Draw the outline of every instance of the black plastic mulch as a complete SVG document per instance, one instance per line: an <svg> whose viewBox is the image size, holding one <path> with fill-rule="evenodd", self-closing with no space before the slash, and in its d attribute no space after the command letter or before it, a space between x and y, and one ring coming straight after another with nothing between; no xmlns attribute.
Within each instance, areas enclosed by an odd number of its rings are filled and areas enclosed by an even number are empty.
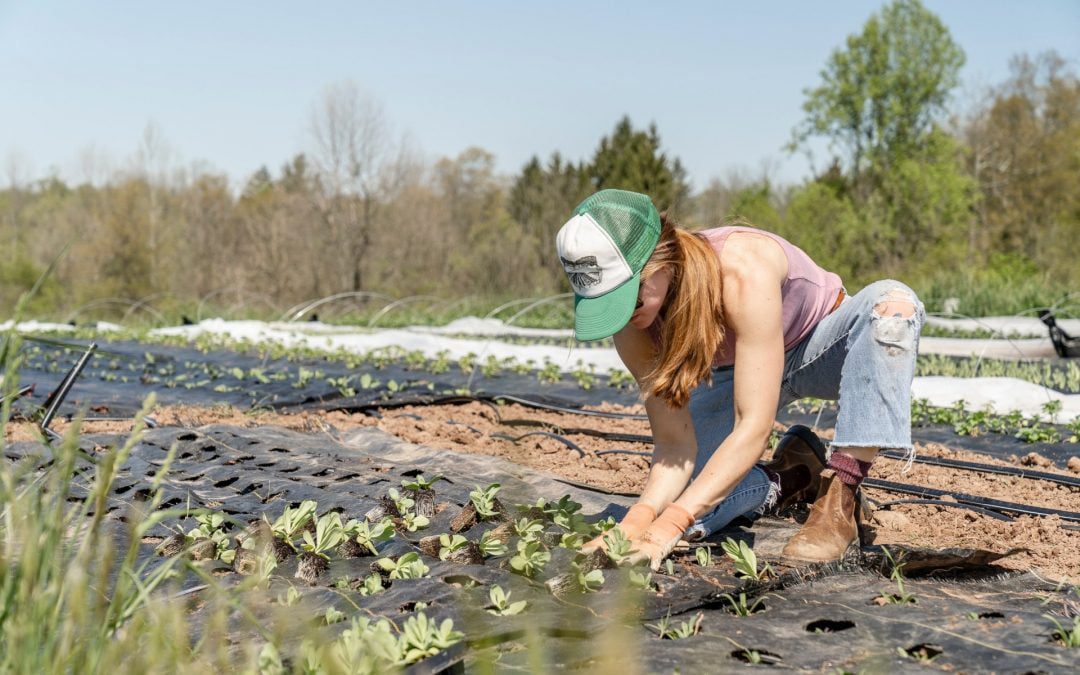
<svg viewBox="0 0 1080 675"><path fill-rule="evenodd" d="M368 574L374 557L335 561L315 587L305 588L303 609L315 623L329 605L349 614L361 606L365 616L384 616L400 622L424 602L429 618L454 617L456 627L468 634L469 646L443 655L439 668L493 658L501 668L527 667L538 660L553 669L595 668L597 647L614 645L649 671L732 668L754 653L766 663L818 670L840 666L852 670L979 670L1065 672L1075 665L1075 655L1050 641L1052 622L1043 614L1068 611L1076 593L1028 575L1006 576L983 551L893 551L893 556L908 557L919 576L904 585L918 604L875 606L873 598L897 592L896 584L884 576L881 550L869 548L841 564L789 571L766 583L740 581L716 544L723 536L746 537L763 559L770 560L797 525L789 521L764 518L748 529L737 528L713 537L713 565L700 567L691 550L676 554L675 576L655 575L656 593L636 592L629 608L615 589L628 572L609 570L603 591L553 599L544 587L507 571L501 559L482 565L460 565L425 557L432 578L394 581L386 591L369 597L333 586L336 581L355 582ZM163 508L217 508L234 517L237 527L264 514L271 519L303 499L317 499L320 513L338 509L345 518L361 517L387 489L418 473L447 477L436 485L438 501L450 503L427 528L379 546L382 556L412 551L420 536L443 533L474 485L501 482L500 499L508 505L569 494L591 515L621 515L628 500L570 487L550 476L492 457L456 453L408 444L375 429L358 429L340 437L328 433L306 434L269 427L247 428L212 426L200 429L164 428L149 431L122 469L110 499L108 519L123 538L122 518L131 516L131 505L148 497L150 483L174 443L177 457L165 480ZM489 587L496 583L533 606L517 617L495 617L484 611ZM669 613L676 626L702 613L701 634L682 640L661 640L651 627ZM764 603L764 611L743 617L733 615L724 592ZM15 443L4 450L9 461L33 456L47 463L48 451L32 443ZM568 570L569 554L557 548L541 580ZM82 439L85 451L122 442L122 436L91 435ZM279 592L289 585L296 564L294 559L278 568L275 587ZM177 520L150 533L159 537L193 527L192 520ZM241 578L218 563L203 563L219 570L226 582ZM152 557L156 537L141 545L141 559ZM465 534L474 541L486 526L476 526ZM198 581L189 577L181 586L188 589Z"/></svg>

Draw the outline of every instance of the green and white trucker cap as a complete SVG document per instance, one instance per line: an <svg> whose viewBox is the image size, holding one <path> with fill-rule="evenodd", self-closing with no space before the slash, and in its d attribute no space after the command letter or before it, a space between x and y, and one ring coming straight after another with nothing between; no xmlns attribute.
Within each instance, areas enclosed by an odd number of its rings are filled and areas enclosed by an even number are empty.
<svg viewBox="0 0 1080 675"><path fill-rule="evenodd" d="M561 228L556 239L557 251L575 293L575 335L578 340L591 341L611 336L624 327L634 312L640 283L640 273L657 245L660 233L660 215L648 195L623 190L607 189L591 195L574 210L573 215Z"/></svg>

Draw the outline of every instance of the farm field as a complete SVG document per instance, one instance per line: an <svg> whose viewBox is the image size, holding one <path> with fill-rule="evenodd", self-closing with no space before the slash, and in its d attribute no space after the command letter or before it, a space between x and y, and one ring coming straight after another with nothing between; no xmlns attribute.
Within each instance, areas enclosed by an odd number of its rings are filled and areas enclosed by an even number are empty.
<svg viewBox="0 0 1080 675"><path fill-rule="evenodd" d="M652 440L631 380L609 364L606 348L568 350L564 334L490 325L495 338L469 323L436 329L364 331L333 326L208 322L135 337L118 333L37 332L22 343L20 381L34 390L13 402L14 416L5 428L5 470L26 493L97 523L116 553L99 573L118 597L129 587L124 611L105 616L115 630L165 631L154 611L180 623L170 627L226 663L258 663L262 672L381 672L398 667L421 672L639 668L643 673L757 666L812 670L935 672L941 670L1072 671L1080 570L1080 454L1075 364L1063 359L1028 361L921 355L913 412L916 462L885 454L865 485L861 547L836 564L797 568L784 565L777 554L807 512L775 513L685 545L660 572L618 566L619 551L582 557L575 549L618 519L645 480ZM47 448L32 417L92 340L97 345L50 426L57 439ZM781 411L775 431L803 423L828 440L837 410L829 403L804 398ZM62 491L33 492L32 484L53 481L63 465L75 471ZM305 340L279 339L290 331Z"/></svg>

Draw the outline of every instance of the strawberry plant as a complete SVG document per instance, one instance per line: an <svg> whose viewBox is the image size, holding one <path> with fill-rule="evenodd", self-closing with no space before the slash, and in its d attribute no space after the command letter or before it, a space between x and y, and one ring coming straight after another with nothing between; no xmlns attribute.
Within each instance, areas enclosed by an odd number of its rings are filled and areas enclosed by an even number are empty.
<svg viewBox="0 0 1080 675"><path fill-rule="evenodd" d="M508 601L511 593L502 589L499 585L493 585L489 591L490 604L485 608L488 612L497 616L510 616L518 614L525 610L528 603L524 600L513 602Z"/></svg>

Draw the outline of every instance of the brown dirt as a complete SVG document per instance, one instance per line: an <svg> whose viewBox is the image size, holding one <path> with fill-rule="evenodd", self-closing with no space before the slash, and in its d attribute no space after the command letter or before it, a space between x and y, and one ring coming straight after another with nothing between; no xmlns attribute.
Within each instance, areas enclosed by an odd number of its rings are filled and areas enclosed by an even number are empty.
<svg viewBox="0 0 1080 675"><path fill-rule="evenodd" d="M159 424L195 427L218 422L243 426L275 425L306 432L376 426L409 442L457 451L497 456L600 488L621 492L637 492L643 487L649 466L647 458L629 455L597 455L608 448L651 452L651 445L608 441L583 434L566 434L566 438L582 449L584 457L553 438L537 435L522 438L516 443L492 434L518 437L533 431L579 429L649 435L646 421L602 418L541 411L513 404L496 407L476 402L459 406L408 407L384 410L381 419L358 414L309 412L287 415L269 413L247 414L227 407L201 408L183 406L158 409L153 415ZM874 521L864 527L865 543L898 543L935 547L975 547L1002 552L1015 548L1027 549L998 563L1006 568L1035 571L1045 577L1080 582L1080 531L1064 529L1057 518L1020 517L1008 524L970 511L929 505L900 505L878 513ZM1053 508L1080 510L1080 490L1042 481L916 464L907 474L900 473L905 463L880 457L870 474L878 478ZM918 453L998 465L1023 465L1024 457L1004 461L966 450L935 444L916 444ZM87 431L127 431L131 424L90 422L85 425ZM9 442L32 432L29 424L11 424L7 431ZM641 412L641 407L603 406L606 411ZM870 493L875 499L904 498L877 490ZM1041 471L1073 476L1071 471L1039 466ZM516 420L533 421L537 426L505 423ZM831 438L831 429L818 429L820 437Z"/></svg>

